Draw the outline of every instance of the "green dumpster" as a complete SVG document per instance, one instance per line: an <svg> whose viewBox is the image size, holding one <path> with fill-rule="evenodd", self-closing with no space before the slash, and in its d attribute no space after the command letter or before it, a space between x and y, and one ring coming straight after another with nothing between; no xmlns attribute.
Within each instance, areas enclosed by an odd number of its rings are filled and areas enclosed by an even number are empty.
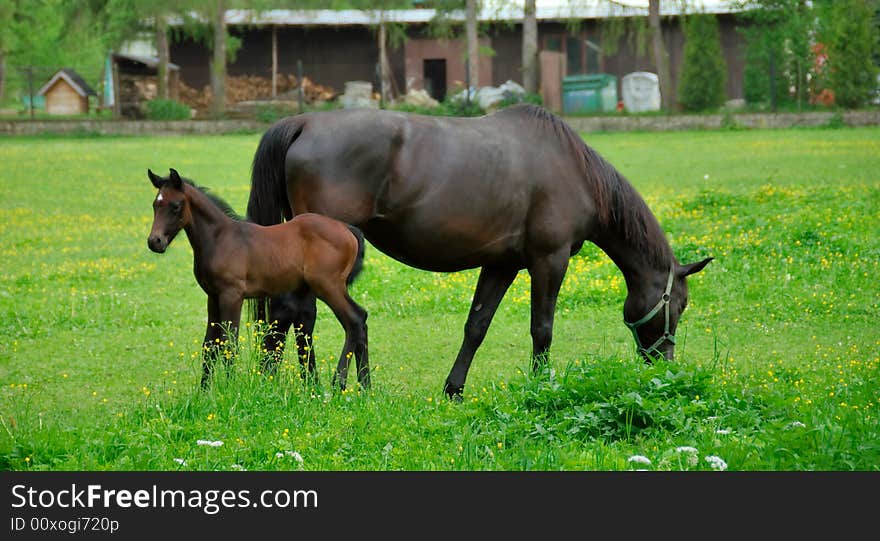
<svg viewBox="0 0 880 541"><path fill-rule="evenodd" d="M616 76L608 74L590 74L588 75L575 75L564 77L562 83L563 113L569 114L607 112L616 112L618 102Z"/></svg>

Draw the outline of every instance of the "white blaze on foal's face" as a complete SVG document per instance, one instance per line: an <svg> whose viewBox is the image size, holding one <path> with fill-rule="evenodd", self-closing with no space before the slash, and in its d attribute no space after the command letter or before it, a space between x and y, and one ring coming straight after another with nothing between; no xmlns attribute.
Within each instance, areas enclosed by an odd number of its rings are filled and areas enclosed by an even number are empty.
<svg viewBox="0 0 880 541"><path fill-rule="evenodd" d="M160 192L157 196L156 200L157 202L161 202L163 199L163 197L161 193Z"/></svg>

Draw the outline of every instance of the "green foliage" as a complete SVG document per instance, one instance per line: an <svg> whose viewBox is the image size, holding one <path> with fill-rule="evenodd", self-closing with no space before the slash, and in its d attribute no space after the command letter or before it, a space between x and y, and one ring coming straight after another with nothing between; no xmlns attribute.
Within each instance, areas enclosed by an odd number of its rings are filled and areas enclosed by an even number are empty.
<svg viewBox="0 0 880 541"><path fill-rule="evenodd" d="M486 114L486 111L482 109L477 101L467 101L463 99L447 99L435 107L428 107L412 105L403 103L392 106L391 109L403 112L410 112L420 114L436 116L461 116L465 117L474 116L480 116Z"/></svg>
<svg viewBox="0 0 880 541"><path fill-rule="evenodd" d="M741 31L746 41L744 80L744 97L749 104L779 104L792 101L805 102L808 97L807 80L814 74L814 56L810 49L811 36L814 32L815 15L802 0L749 0L744 3L748 10L738 16L747 24Z"/></svg>
<svg viewBox="0 0 880 541"><path fill-rule="evenodd" d="M856 108L866 105L877 90L877 78L878 68L873 59L878 52L878 25L875 17L879 4L872 0L842 0L823 4L819 39L827 45L828 61L827 77L830 88L834 91L836 104L849 108Z"/></svg>
<svg viewBox="0 0 880 541"><path fill-rule="evenodd" d="M180 102L169 99L154 99L146 102L146 118L150 120L187 120L191 118L191 111L189 106Z"/></svg>
<svg viewBox="0 0 880 541"><path fill-rule="evenodd" d="M286 117L294 115L299 112L297 109L279 105L262 105L257 107L256 114L257 120L269 124Z"/></svg>
<svg viewBox="0 0 880 541"><path fill-rule="evenodd" d="M679 99L686 111L701 111L720 107L726 101L726 80L727 68L721 46L717 20L714 15L697 14L688 17L684 25L685 41L683 67L680 75L679 90Z"/></svg>

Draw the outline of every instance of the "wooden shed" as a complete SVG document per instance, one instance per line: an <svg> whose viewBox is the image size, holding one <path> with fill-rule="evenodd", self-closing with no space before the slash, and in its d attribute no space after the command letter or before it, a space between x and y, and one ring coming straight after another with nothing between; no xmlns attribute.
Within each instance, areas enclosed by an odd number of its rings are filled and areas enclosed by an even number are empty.
<svg viewBox="0 0 880 541"><path fill-rule="evenodd" d="M117 115L133 118L143 118L145 114L145 107L147 102L158 97L158 69L159 61L157 57L117 53L113 53L110 57L111 67L111 76L108 80L112 93L108 101L112 104ZM168 63L168 97L175 100L179 99L179 65L172 63Z"/></svg>
<svg viewBox="0 0 880 541"><path fill-rule="evenodd" d="M46 113L63 115L89 113L89 96L96 96L96 92L83 80L81 76L71 69L63 68L56 73L50 80L39 89L38 95L45 97Z"/></svg>

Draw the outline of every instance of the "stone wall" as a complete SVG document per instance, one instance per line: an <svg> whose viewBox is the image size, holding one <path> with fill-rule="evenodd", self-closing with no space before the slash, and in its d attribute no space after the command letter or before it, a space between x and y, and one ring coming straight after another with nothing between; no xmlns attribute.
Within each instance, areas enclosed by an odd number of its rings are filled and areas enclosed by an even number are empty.
<svg viewBox="0 0 880 541"><path fill-rule="evenodd" d="M565 117L566 121L579 132L618 131L664 131L717 129L725 127L754 128L782 128L802 126L826 126L841 123L847 126L859 126L880 125L880 111L857 111L841 113L821 112L765 114L699 115L596 116L590 117ZM218 134L240 132L264 132L270 125L254 120L138 121L117 120L0 120L0 135L79 134L128 135Z"/></svg>
<svg viewBox="0 0 880 541"><path fill-rule="evenodd" d="M100 120L0 120L0 134L10 135L69 134L131 135L215 134L230 133L243 131L260 132L268 128L268 124L253 120L204 120L158 121Z"/></svg>
<svg viewBox="0 0 880 541"><path fill-rule="evenodd" d="M719 129L723 127L751 128L755 129L768 128L810 127L828 126L840 122L847 126L857 126L880 125L880 111L856 111L839 114L831 112L737 114L727 115L718 114L706 115L667 115L619 116L566 117L566 121L575 129L580 132L615 131L662 131Z"/></svg>

